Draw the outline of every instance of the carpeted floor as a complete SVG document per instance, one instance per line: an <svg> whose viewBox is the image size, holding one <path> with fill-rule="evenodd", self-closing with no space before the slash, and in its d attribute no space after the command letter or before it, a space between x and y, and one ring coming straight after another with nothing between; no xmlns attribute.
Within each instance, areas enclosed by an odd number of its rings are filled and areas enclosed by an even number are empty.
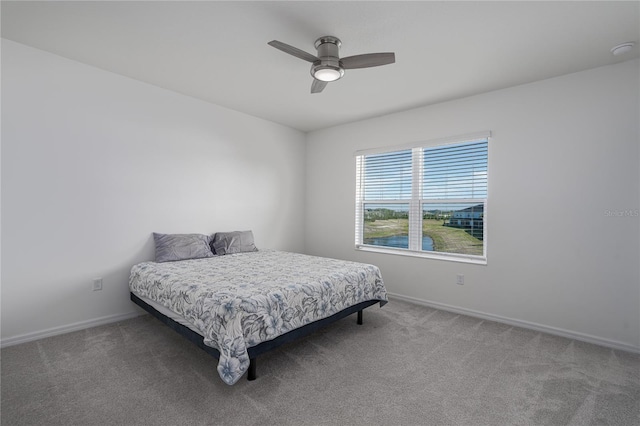
<svg viewBox="0 0 640 426"><path fill-rule="evenodd" d="M375 306L365 310L364 325L357 327L354 315L308 337L258 358L258 379L250 383L243 378L233 387L223 383L215 370L216 360L149 315L115 324L103 326L1 349L1 425L455 425L640 425L640 355L615 350L519 328L393 300L383 308Z"/></svg>

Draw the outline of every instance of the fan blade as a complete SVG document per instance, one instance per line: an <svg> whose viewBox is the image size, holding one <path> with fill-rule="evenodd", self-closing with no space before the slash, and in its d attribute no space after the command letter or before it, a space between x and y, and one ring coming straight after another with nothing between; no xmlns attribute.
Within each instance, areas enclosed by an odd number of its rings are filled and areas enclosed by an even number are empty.
<svg viewBox="0 0 640 426"><path fill-rule="evenodd" d="M344 69L352 69L372 67L395 63L395 55L392 51L387 53L375 53L358 55L341 58L340 61Z"/></svg>
<svg viewBox="0 0 640 426"><path fill-rule="evenodd" d="M311 93L320 93L325 88L328 83L329 82L318 80L314 78L312 84L311 89Z"/></svg>
<svg viewBox="0 0 640 426"><path fill-rule="evenodd" d="M319 61L319 58L304 51L292 46L282 42L274 40L268 43L268 44L284 52L297 57L306 61L311 62Z"/></svg>

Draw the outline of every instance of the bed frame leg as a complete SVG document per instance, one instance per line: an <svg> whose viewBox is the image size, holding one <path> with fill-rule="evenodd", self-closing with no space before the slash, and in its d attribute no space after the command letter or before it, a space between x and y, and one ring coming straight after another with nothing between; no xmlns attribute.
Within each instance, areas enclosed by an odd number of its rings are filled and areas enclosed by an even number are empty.
<svg viewBox="0 0 640 426"><path fill-rule="evenodd" d="M363 323L363 310L359 310L357 313L357 323L358 325L362 325Z"/></svg>
<svg viewBox="0 0 640 426"><path fill-rule="evenodd" d="M250 358L250 364L249 366L247 379L250 381L256 380L256 358Z"/></svg>

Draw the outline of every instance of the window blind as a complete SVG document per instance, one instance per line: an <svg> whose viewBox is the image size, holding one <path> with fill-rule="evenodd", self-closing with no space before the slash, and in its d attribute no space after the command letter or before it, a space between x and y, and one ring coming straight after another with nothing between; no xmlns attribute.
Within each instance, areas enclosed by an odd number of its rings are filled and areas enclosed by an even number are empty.
<svg viewBox="0 0 640 426"><path fill-rule="evenodd" d="M439 199L443 200L452 199L482 199L487 197L487 175L488 141L485 139L461 144L455 144L432 148L424 148L423 153L423 189L422 198L426 200Z"/></svg>
<svg viewBox="0 0 640 426"><path fill-rule="evenodd" d="M363 156L364 164L362 190L365 201L372 200L409 200L412 196L412 149L388 153L367 155Z"/></svg>

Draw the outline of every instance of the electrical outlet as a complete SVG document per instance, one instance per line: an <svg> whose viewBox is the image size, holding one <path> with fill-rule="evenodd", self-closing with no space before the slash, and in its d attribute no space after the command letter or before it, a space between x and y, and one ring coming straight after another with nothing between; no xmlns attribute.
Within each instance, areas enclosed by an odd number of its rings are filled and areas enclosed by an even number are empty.
<svg viewBox="0 0 640 426"><path fill-rule="evenodd" d="M102 290L103 280L102 278L95 278L93 281L93 291L98 291Z"/></svg>
<svg viewBox="0 0 640 426"><path fill-rule="evenodd" d="M457 284L460 285L464 285L464 275L462 274L457 274L456 281Z"/></svg>

